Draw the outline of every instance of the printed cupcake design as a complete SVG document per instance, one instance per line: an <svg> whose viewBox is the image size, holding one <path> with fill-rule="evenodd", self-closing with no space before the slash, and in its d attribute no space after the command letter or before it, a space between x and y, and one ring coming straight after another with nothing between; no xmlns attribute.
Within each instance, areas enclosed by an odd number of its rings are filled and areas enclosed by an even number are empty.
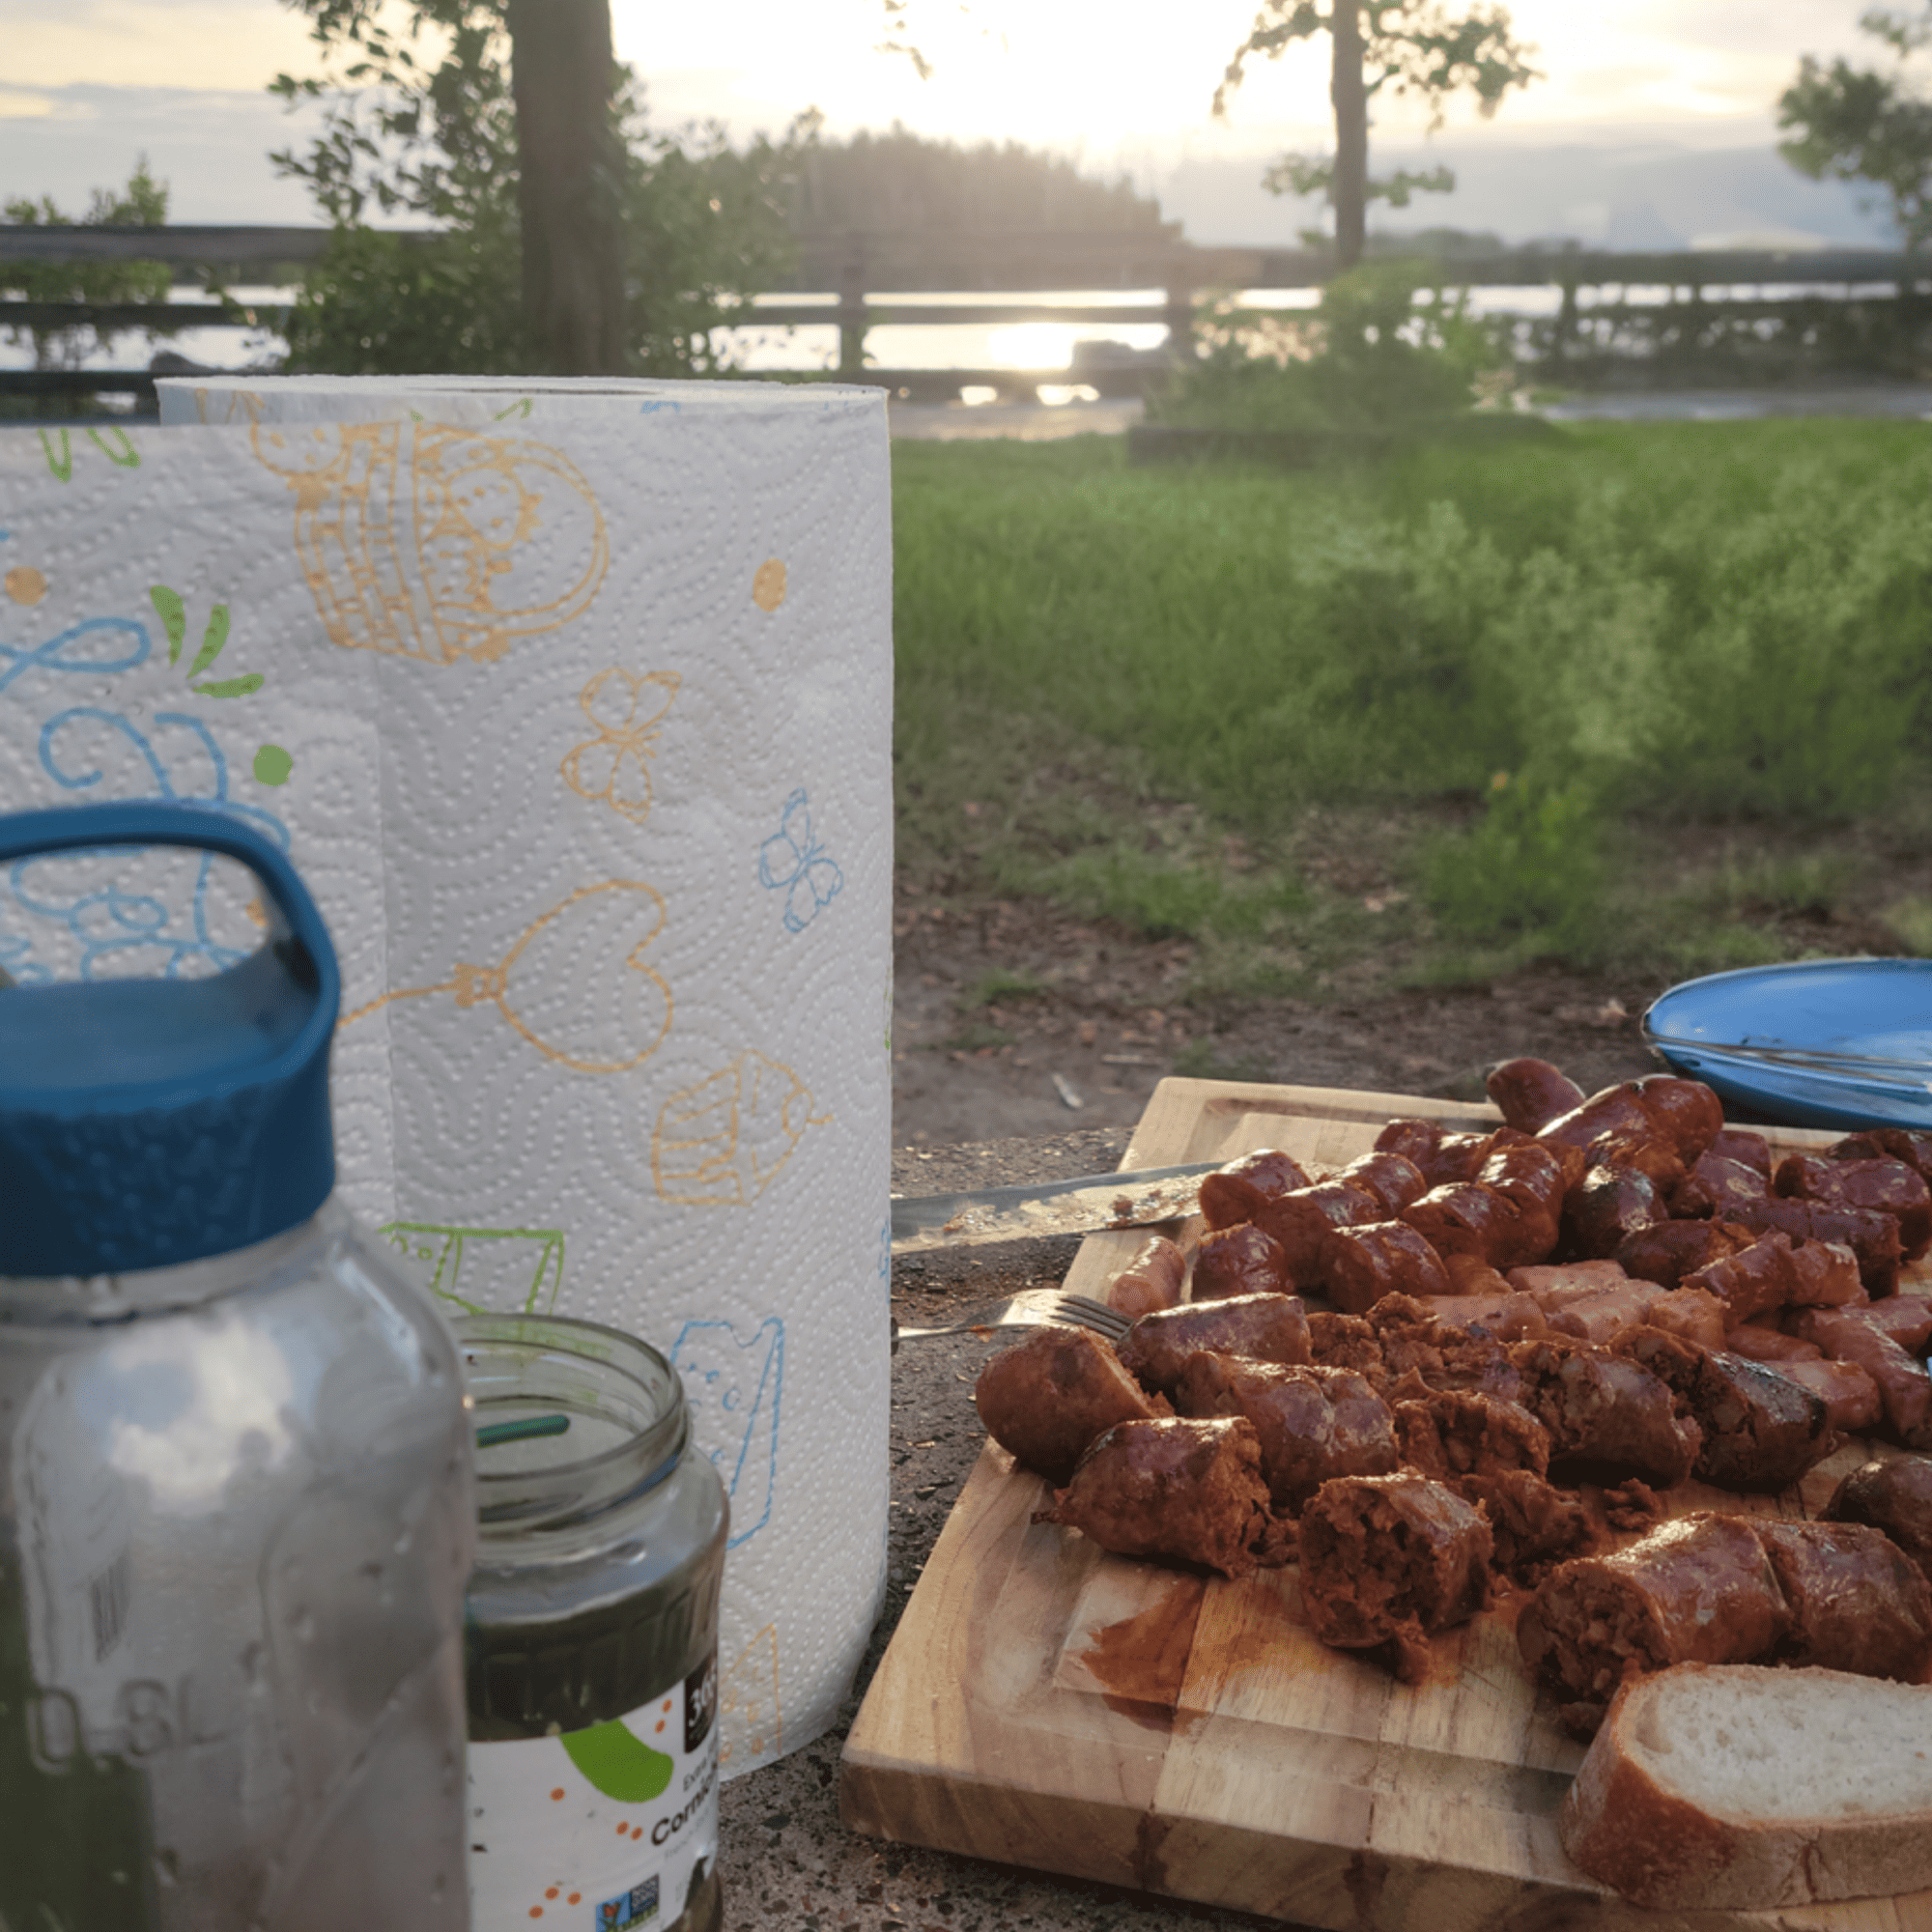
<svg viewBox="0 0 1932 1932"><path fill-rule="evenodd" d="M589 608L609 565L609 540L603 514L588 482L561 451L527 438L487 435L431 422L272 425L257 422L249 432L256 456L296 495L295 543L320 619L334 643L444 665L467 659L486 663L502 657L517 641L558 629Z"/></svg>

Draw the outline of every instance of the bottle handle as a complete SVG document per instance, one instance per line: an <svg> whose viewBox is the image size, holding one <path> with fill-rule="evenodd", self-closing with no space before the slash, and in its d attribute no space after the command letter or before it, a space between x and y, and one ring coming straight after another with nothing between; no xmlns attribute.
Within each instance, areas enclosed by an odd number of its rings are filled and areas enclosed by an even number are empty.
<svg viewBox="0 0 1932 1932"><path fill-rule="evenodd" d="M296 984L310 996L331 1028L340 1003L340 977L334 951L318 907L284 853L238 815L217 807L164 800L134 800L0 815L0 865L42 854L117 846L171 845L213 852L241 862L256 875L273 913L270 944Z"/></svg>

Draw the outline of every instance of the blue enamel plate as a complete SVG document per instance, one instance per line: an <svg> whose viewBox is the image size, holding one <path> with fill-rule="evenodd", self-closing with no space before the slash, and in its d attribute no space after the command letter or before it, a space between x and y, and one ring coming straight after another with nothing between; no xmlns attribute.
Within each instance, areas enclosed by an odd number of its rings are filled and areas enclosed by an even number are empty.
<svg viewBox="0 0 1932 1932"><path fill-rule="evenodd" d="M1674 1070L1706 1083L1719 1093L1729 1116L1768 1123L1838 1128L1876 1124L1932 1127L1932 959L1844 959L1808 961L1719 973L1667 990L1647 1009L1643 1024L1647 1042Z"/></svg>

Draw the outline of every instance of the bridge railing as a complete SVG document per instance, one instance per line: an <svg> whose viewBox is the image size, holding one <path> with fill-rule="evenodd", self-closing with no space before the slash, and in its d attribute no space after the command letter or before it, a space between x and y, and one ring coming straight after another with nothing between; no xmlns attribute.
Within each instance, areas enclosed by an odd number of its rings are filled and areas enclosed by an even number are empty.
<svg viewBox="0 0 1932 1932"><path fill-rule="evenodd" d="M1189 342L1203 298L1221 291L1278 293L1318 288L1334 272L1332 259L1318 251L1262 246L1202 246L1183 240L1179 222L1118 231L855 231L799 236L797 266L782 287L738 318L744 327L831 326L838 329L838 373L913 392L950 392L978 382L1010 392L1072 378L1137 393L1161 356L1096 357L1068 371L883 369L866 361L867 332L879 326L995 325L1045 321L1087 327L1161 324L1171 350ZM1932 277L1932 263L1890 250L1759 250L1611 252L1563 245L1441 257L1436 265L1445 284L1492 289L1556 289L1555 312L1537 326L1538 353L1564 362L1608 340L1604 318L1631 318L1630 290L1666 290L1672 314L1747 326L1794 298L1846 304L1862 296L1906 305ZM204 225L139 227L0 224L0 291L11 264L162 262L180 287L287 286L326 248L329 231L319 227ZM276 331L287 318L284 305L186 298L161 303L54 302L0 297L0 330L91 327L103 331L222 327ZM131 396L137 409L153 409L156 368L0 369L0 397ZM1158 299L1116 304L1078 298L1111 290L1159 292ZM410 242L434 242L432 231L398 231ZM1783 290L1776 301L1737 291ZM952 301L904 299L951 294Z"/></svg>

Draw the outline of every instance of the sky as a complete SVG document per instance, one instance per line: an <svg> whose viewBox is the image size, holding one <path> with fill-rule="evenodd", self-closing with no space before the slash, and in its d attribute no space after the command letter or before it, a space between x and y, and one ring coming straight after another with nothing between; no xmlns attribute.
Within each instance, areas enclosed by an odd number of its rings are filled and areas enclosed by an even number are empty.
<svg viewBox="0 0 1932 1932"><path fill-rule="evenodd" d="M1254 0L1203 0L1135 9L1078 0L908 0L903 30L935 68L923 81L905 56L878 50L888 32L881 0L737 0L728 8L611 0L616 50L644 76L655 121L719 117L737 134L780 131L796 112L816 106L833 135L901 122L918 132L959 140L1021 140L1071 156L1101 175L1131 174L1143 190L1200 201L1179 209L1195 240L1279 240L1285 215L1252 186L1262 161L1284 149L1321 147L1327 123L1322 47L1254 65L1223 122L1208 113L1216 81L1253 16ZM1426 203L1429 219L1543 231L1581 208L1569 226L1587 240L1614 239L1616 202L1590 189L1591 154L1611 173L1634 156L1696 157L1756 150L1771 171L1749 205L1714 201L1712 218L1804 233L1832 222L1772 153L1776 101L1805 53L1875 55L1856 26L1864 0L1516 0L1510 14L1546 77L1484 125L1467 103L1455 103L1437 144L1462 167L1470 156L1519 178L1500 202ZM90 187L123 181L140 151L173 186L172 219L305 221L314 215L297 185L276 180L264 155L302 131L263 90L276 71L315 72L318 63L302 18L276 0L0 0L0 194L45 193L77 210ZM1422 117L1399 103L1378 112L1375 142L1385 156L1422 144ZM1524 199L1544 154L1569 154L1583 187ZM1798 217L1759 205L1788 181ZM1272 235L1203 232L1264 220ZM1833 190L1841 228L1851 203Z"/></svg>

